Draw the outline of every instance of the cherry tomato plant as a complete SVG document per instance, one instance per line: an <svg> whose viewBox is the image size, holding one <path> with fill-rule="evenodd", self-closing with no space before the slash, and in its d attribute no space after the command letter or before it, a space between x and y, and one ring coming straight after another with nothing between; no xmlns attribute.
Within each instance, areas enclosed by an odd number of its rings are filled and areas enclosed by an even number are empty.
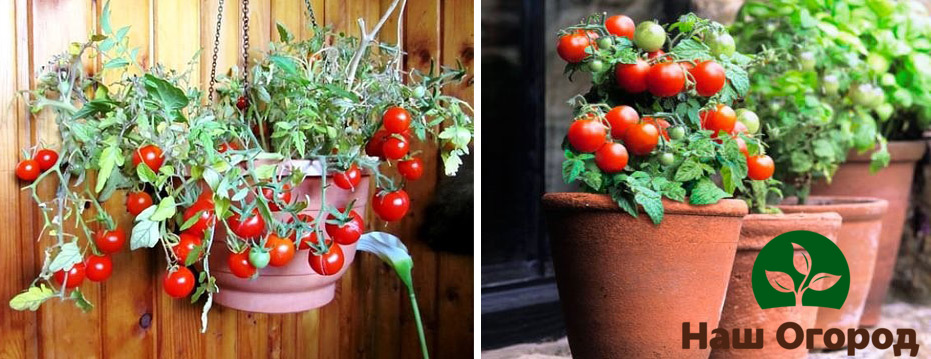
<svg viewBox="0 0 931 359"><path fill-rule="evenodd" d="M590 47L582 60L567 63L566 72L570 77L577 72L590 73L592 88L569 101L576 113L564 144L563 178L567 182L580 182L583 190L610 195L622 209L636 217L642 208L655 224L663 219L663 198L698 205L711 204L728 197L753 198L757 192L752 188L762 186L764 194L772 183L765 171L756 171L753 178L748 177L750 158L767 155L761 137L749 132L746 124L739 125L734 105L749 91L747 69L760 64L756 58L734 51L732 38L721 24L689 14L681 16L677 22L663 26L651 21L642 22L631 29L626 17L598 14L586 18L578 25L561 30L557 36L583 34L600 39L597 47ZM600 69L585 64L596 61L607 65ZM754 209L766 212L765 205Z"/></svg>

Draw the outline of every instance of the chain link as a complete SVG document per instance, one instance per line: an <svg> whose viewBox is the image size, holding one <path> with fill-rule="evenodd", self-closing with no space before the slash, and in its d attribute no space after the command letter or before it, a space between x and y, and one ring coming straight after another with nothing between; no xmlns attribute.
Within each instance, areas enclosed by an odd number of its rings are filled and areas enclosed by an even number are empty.
<svg viewBox="0 0 931 359"><path fill-rule="evenodd" d="M315 30L318 26L312 6L310 0L304 0L311 23Z"/></svg>
<svg viewBox="0 0 931 359"><path fill-rule="evenodd" d="M216 79L216 70L218 59L218 53L220 42L220 38L223 12L224 0L219 0L215 38L212 59L210 82L208 92L208 101L213 103L214 90Z"/></svg>
<svg viewBox="0 0 931 359"><path fill-rule="evenodd" d="M248 79L249 41L249 0L242 0L242 19L243 41L243 91L243 96L247 93L249 85Z"/></svg>

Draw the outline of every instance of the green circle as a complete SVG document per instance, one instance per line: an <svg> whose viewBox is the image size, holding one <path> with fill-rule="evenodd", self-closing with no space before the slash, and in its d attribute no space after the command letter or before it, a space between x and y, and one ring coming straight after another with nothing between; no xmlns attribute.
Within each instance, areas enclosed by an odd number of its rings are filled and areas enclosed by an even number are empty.
<svg viewBox="0 0 931 359"><path fill-rule="evenodd" d="M801 302L803 306L813 306L840 309L846 300L850 286L850 272L848 264L841 250L829 239L817 233L801 230L784 233L769 241L761 250L754 264L752 272L752 281L754 296L762 309L796 306L796 293L802 290ZM807 276L798 269L807 267L803 264L795 265L796 255L793 244L800 245L809 256L807 262L800 254L799 263L807 263L808 272ZM836 282L828 288L821 290L807 287L814 281L833 282L836 275ZM787 274L791 282L778 280L787 278L782 274ZM786 285L777 290L780 283ZM776 278L772 283L770 278Z"/></svg>

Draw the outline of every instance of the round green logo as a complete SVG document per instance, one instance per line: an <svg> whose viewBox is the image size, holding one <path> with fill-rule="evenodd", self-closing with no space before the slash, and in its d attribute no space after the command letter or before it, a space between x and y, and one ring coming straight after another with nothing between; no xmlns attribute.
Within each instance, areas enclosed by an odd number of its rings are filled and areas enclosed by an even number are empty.
<svg viewBox="0 0 931 359"><path fill-rule="evenodd" d="M752 273L752 281L754 296L762 309L797 306L813 306L840 309L846 300L850 285L850 273L848 264L841 250L829 239L817 233L809 231L793 231L779 235L764 246L755 261ZM794 246L800 246L802 251L795 252Z"/></svg>

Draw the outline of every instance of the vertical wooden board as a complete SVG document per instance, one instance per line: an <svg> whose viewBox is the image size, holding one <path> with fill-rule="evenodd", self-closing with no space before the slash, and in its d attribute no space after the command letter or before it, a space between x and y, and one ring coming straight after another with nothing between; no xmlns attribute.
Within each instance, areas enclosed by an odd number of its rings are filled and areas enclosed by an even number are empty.
<svg viewBox="0 0 931 359"><path fill-rule="evenodd" d="M326 0L312 0L310 1L318 27L323 27L329 24L325 21L326 11ZM308 38L314 34L311 30L312 24L308 18L304 23L305 25L302 34L303 38Z"/></svg>
<svg viewBox="0 0 931 359"><path fill-rule="evenodd" d="M303 358L319 358L320 354L318 337L320 324L319 319L319 310L313 310L297 314L295 325L297 334L296 341L296 357Z"/></svg>
<svg viewBox="0 0 931 359"><path fill-rule="evenodd" d="M412 200L411 214L405 222L410 227L402 228L404 242L410 251L414 262L413 281L418 299L429 352L434 353L436 349L436 333L437 317L436 312L437 262L436 253L420 238L418 230L422 223L425 207L434 194L435 184L440 163L436 145L431 142L419 142L414 144L413 150L420 150L425 170L423 179L435 179L415 182L408 185L407 190ZM409 0L406 11L405 22L405 50L408 54L406 60L408 70L429 71L431 61L439 61L441 40L440 3L436 0ZM400 341L401 358L417 357L421 350L410 300L402 297Z"/></svg>
<svg viewBox="0 0 931 359"><path fill-rule="evenodd" d="M239 66L242 56L241 37L241 0L225 0L220 35L220 44L217 59L216 77L228 74L232 66ZM204 59L202 63L203 87L206 90L210 82L212 55L215 48L214 44L217 24L218 6L219 0L203 0L201 7L202 11L201 30L201 43L204 53Z"/></svg>
<svg viewBox="0 0 931 359"><path fill-rule="evenodd" d="M277 42L281 39L276 24L281 23L296 40L302 38L306 8L303 1L281 0L271 0L270 4L272 33L271 34L271 41Z"/></svg>
<svg viewBox="0 0 931 359"><path fill-rule="evenodd" d="M324 10L325 16L321 25L332 26L333 29L338 32L348 32L351 27L357 27L353 20L350 19L346 0L324 0ZM321 21L320 16L317 21Z"/></svg>
<svg viewBox="0 0 931 359"><path fill-rule="evenodd" d="M103 339L100 356L107 357L131 356L135 358L154 357L152 350L155 338L155 329L151 327L153 316L156 312L151 267L152 252L147 250L129 251L112 255L114 274L108 281L102 284L102 300L98 309L103 315L100 329ZM140 49L137 60L144 69L151 65L151 22L148 0L130 0L110 3L110 22L114 32L128 25L129 47ZM129 235L132 227L132 218L125 210L125 195L119 192L102 205L120 227ZM103 72L105 84L119 80L122 72L127 69L137 75L140 71L132 67ZM98 19L102 13L104 2L96 2Z"/></svg>
<svg viewBox="0 0 931 359"><path fill-rule="evenodd" d="M261 53L267 50L267 46L270 40L274 27L274 23L271 19L271 2L267 1L249 1L249 32L248 30L250 49L250 66L254 64L254 60L257 56L262 57Z"/></svg>
<svg viewBox="0 0 931 359"><path fill-rule="evenodd" d="M472 357L474 332L473 323L473 257L444 253L439 256L438 274L443 280L438 283L438 316L436 356L446 358L465 358ZM448 66L455 66L458 59L470 70L463 83L451 86L447 89L448 93L455 95L471 103L473 98L472 71L474 48L473 5L471 0L450 0L443 3L443 36L442 63Z"/></svg>
<svg viewBox="0 0 931 359"><path fill-rule="evenodd" d="M10 50L0 53L0 120L0 146L6 155L0 158L0 167L4 169L0 179L0 198L13 200L10 204L14 206L21 205L19 185L13 171L19 159L19 152L17 136L20 132L21 124L28 124L21 116L19 101L16 92L19 84L17 71L21 69L17 60L18 50L28 52L28 48L22 49L17 47L17 17L29 10L17 7L15 2L0 2L0 48ZM22 225L14 230L8 230L0 233L0 272L5 273L0 278L0 298L8 300L23 290L30 282L32 264L24 259L24 248L32 249L32 236L23 238L19 236L23 229ZM34 337L28 322L35 319L33 312L22 312L14 311L7 305L0 305L0 358L26 358L30 356L29 350L31 342ZM0 211L0 223L14 224L19 223L20 211ZM26 197L21 201L33 205Z"/></svg>
<svg viewBox="0 0 931 359"><path fill-rule="evenodd" d="M101 347L101 333L96 329L100 327L100 310L85 314L73 306L73 302L61 303L57 299L46 303L39 312L37 340L40 356L53 358L84 357L96 356ZM53 2L32 1L32 34L42 34L33 38L32 49L33 73L38 72L41 67L47 64L52 55L67 51L69 44L76 41L85 41L93 28L93 3L89 0L69 0ZM47 111L37 116L33 129L36 139L54 148L61 142L52 114ZM93 283L85 283L81 289L90 301L99 305L99 286ZM39 196L45 200L54 197L55 184L50 180L40 186ZM29 239L25 240L36 249L36 258L44 258L44 249L55 240L45 236L39 245L34 245ZM34 219L36 234L41 229L42 221L41 216ZM93 64L88 62L85 70L93 71ZM39 271L41 264L37 262L34 274ZM23 143L23 148L30 145ZM34 203L28 205L35 207Z"/></svg>
<svg viewBox="0 0 931 359"><path fill-rule="evenodd" d="M238 348L237 344L238 340L237 333L238 319L237 315L238 311L222 307L213 302L213 307L209 313L207 334L205 332L205 358L230 358L237 357L238 353Z"/></svg>
<svg viewBox="0 0 931 359"><path fill-rule="evenodd" d="M154 7L154 61L168 68L181 72L188 70L189 64L202 47L200 36L191 36L201 33L203 27L202 20L202 3L197 1L154 1ZM190 77L193 81L192 86L198 85L201 77L201 66L204 60L210 58L201 51L197 63L192 65Z"/></svg>
<svg viewBox="0 0 931 359"><path fill-rule="evenodd" d="M334 300L328 304L318 309L318 337L314 339L318 342L319 359L333 359L340 358L340 335L353 335L350 333L340 333L340 323L343 319L341 316L340 304L341 296L341 286L337 284Z"/></svg>
<svg viewBox="0 0 931 359"><path fill-rule="evenodd" d="M245 358L265 358L268 356L269 330L269 314L261 313L254 313L242 311L237 311L238 322L237 320L238 333L237 356Z"/></svg>

